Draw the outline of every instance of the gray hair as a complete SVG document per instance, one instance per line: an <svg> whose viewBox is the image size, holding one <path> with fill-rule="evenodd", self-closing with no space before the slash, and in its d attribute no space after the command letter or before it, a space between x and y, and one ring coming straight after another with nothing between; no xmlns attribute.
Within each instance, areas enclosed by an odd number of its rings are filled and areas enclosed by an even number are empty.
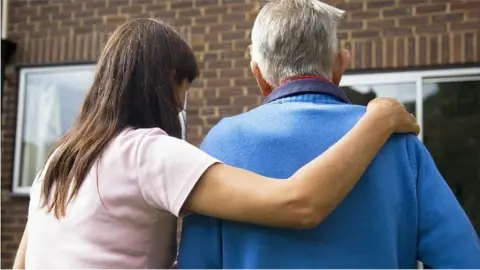
<svg viewBox="0 0 480 270"><path fill-rule="evenodd" d="M277 86L281 81L290 77L302 75L318 75L329 76L331 72L334 58L339 49L337 34L337 27L345 11L343 11L317 0L272 0L262 8L257 17L254 24L251 37L252 41L251 50L252 60L257 63L265 80L272 86Z"/></svg>

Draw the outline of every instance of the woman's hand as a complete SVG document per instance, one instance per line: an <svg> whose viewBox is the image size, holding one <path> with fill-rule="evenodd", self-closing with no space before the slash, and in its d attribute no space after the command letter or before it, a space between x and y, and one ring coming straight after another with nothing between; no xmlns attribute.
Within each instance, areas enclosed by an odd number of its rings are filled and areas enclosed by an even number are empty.
<svg viewBox="0 0 480 270"><path fill-rule="evenodd" d="M416 118L406 110L405 106L398 101L394 99L390 98L375 98L374 100L370 101L367 107L367 111L366 116L370 117L375 117L379 123L384 123L390 129L392 133L396 132L401 133L414 133L418 135L420 131L420 128L416 121Z"/></svg>

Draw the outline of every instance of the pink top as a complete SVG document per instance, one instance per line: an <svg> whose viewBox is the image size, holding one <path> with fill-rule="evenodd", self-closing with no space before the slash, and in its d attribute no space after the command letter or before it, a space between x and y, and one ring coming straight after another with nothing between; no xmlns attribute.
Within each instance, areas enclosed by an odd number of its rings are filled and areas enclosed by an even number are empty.
<svg viewBox="0 0 480 270"><path fill-rule="evenodd" d="M59 220L40 207L40 194L43 176L38 177L32 187L28 217L28 235L26 255L26 268L169 268L175 259L176 251L176 228L178 215L187 197L205 170L218 161L187 142L168 136L165 132L157 128L147 129L127 130L118 135L111 143L97 164L92 167L77 195L67 207L67 215Z"/></svg>

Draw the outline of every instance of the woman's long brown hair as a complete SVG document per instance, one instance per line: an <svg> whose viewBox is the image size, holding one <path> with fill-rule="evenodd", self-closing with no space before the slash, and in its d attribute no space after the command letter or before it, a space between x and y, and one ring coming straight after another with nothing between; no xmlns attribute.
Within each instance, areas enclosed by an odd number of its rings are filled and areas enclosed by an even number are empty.
<svg viewBox="0 0 480 270"><path fill-rule="evenodd" d="M126 128L161 128L171 136L181 137L181 128L178 116L179 109L182 105L175 90L175 84L179 84L186 80L193 81L198 74L198 69L192 49L182 37L172 28L161 21L146 18L132 20L119 27L109 39L98 61L94 80L86 96L78 116L72 127L59 141L55 150L50 156L44 170L42 193L42 202L49 212L53 211L57 218L65 216L67 205L78 192L87 174L113 138Z"/></svg>

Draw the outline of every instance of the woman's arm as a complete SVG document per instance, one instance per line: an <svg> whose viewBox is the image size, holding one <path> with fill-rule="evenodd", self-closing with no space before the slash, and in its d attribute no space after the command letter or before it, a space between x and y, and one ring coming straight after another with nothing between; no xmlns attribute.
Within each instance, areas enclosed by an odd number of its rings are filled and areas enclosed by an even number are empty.
<svg viewBox="0 0 480 270"><path fill-rule="evenodd" d="M393 132L419 132L419 128L414 119L399 102L391 99L376 99L367 107L367 112L352 130L320 156L300 169L287 181L281 181L270 179L248 171L221 164L215 164L206 170L185 202L184 208L204 215L227 219L274 226L307 228L318 225L344 198L350 191L365 171L374 157Z"/></svg>
<svg viewBox="0 0 480 270"><path fill-rule="evenodd" d="M13 268L14 269L25 269L25 256L27 244L28 224L27 222L20 244L14 261Z"/></svg>

